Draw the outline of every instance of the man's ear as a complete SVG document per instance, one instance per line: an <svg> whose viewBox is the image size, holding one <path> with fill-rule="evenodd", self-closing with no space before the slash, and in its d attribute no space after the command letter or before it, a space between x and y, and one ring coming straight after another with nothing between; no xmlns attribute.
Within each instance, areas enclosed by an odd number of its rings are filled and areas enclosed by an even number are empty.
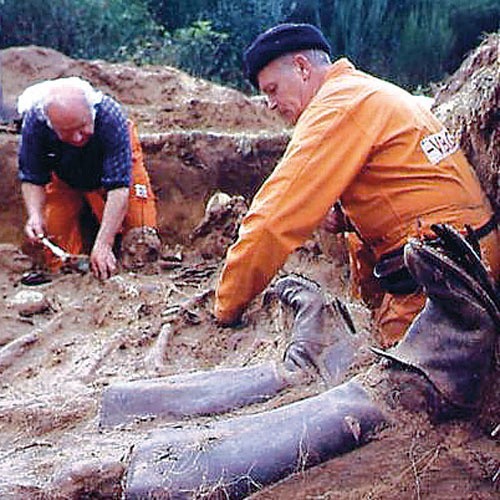
<svg viewBox="0 0 500 500"><path fill-rule="evenodd" d="M299 53L294 55L293 60L294 66L299 73L301 77L304 81L308 80L311 74L312 65L308 58L303 54Z"/></svg>

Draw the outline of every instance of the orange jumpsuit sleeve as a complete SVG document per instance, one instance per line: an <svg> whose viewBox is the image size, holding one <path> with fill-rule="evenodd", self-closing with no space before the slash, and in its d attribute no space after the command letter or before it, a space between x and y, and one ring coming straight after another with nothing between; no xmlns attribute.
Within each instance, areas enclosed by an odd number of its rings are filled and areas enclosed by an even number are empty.
<svg viewBox="0 0 500 500"><path fill-rule="evenodd" d="M229 250L217 287L214 314L220 322L227 324L237 320L249 302L266 287L277 271L284 263L288 255L309 238L333 204L362 168L370 152L373 142L357 124L345 106L335 106L325 98L312 101L299 120L287 149L281 161L256 195L240 228L238 240Z"/></svg>

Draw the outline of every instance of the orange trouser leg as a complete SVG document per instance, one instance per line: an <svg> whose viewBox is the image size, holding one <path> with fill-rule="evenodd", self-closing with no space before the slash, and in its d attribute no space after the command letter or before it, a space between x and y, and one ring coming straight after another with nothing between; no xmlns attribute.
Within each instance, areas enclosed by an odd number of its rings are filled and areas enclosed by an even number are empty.
<svg viewBox="0 0 500 500"><path fill-rule="evenodd" d="M46 197L46 203L44 211L45 221L47 232L50 239L69 253L80 253L82 250L82 240L79 222L79 218L83 205L83 200L80 192L72 188L53 174L51 182L45 187ZM47 249L45 252L45 262L48 268L52 270L58 269L62 262Z"/></svg>
<svg viewBox="0 0 500 500"><path fill-rule="evenodd" d="M425 303L426 297L422 292L417 292L413 294L398 295L386 293L379 308L375 312L374 318L376 328L374 336L382 348L388 348L400 340L404 335L413 320L422 309Z"/></svg>
<svg viewBox="0 0 500 500"><path fill-rule="evenodd" d="M500 282L500 233L498 229L496 229L480 240L481 256L496 282Z"/></svg>
<svg viewBox="0 0 500 500"><path fill-rule="evenodd" d="M124 220L122 230L125 232L134 227L140 227L145 226L157 228L157 216L155 199L151 186L149 176L144 165L142 150L135 125L129 121L129 127L132 150L132 161L131 184L129 194L129 201L127 213ZM85 193L85 197L98 221L101 223L105 205L106 193L103 188Z"/></svg>
<svg viewBox="0 0 500 500"><path fill-rule="evenodd" d="M373 274L373 269L376 262L375 256L371 251L368 246L363 243L355 233L349 232L346 239L349 256L350 276L350 290L354 298L361 299L371 308L375 308L379 306L382 300L384 294Z"/></svg>
<svg viewBox="0 0 500 500"><path fill-rule="evenodd" d="M130 138L131 142L133 162L132 169L132 182L129 199L129 208L124 223L124 230L126 231L134 227L146 226L156 228L157 226L157 215L155 197L152 190L149 176L144 165L143 155L136 127L130 120L129 122Z"/></svg>
<svg viewBox="0 0 500 500"><path fill-rule="evenodd" d="M374 309L375 331L374 336L382 348L387 348L402 338L407 328L423 306L425 299L421 294L411 295L395 295L384 293L373 274L373 268L376 262L375 257L355 233L348 233L348 247L350 263L351 292L355 298L361 298L370 308Z"/></svg>

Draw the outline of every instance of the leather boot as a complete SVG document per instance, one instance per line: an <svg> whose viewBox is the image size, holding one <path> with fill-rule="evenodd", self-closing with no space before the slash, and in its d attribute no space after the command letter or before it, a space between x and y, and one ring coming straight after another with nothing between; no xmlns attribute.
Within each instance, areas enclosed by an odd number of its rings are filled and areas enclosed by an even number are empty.
<svg viewBox="0 0 500 500"><path fill-rule="evenodd" d="M475 409L480 398L483 384L492 364L496 338L500 328L499 298L486 270L469 244L451 228L441 225L434 228L440 237L437 244L430 244L413 239L405 248L405 261L410 271L418 283L422 285L428 298L424 309L414 321L400 343L388 351L373 349L379 354L416 370L427 378L442 397L449 403L450 407L441 409L445 412L455 409L459 411Z"/></svg>

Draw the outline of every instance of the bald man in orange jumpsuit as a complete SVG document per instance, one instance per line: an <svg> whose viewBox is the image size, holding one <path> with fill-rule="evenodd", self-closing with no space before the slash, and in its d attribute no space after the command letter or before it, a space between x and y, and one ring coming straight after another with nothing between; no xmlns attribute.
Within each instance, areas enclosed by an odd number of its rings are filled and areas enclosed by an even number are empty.
<svg viewBox="0 0 500 500"><path fill-rule="evenodd" d="M379 262L400 251L411 236L433 235L429 227L435 223L447 223L462 231L467 225L477 232L484 260L498 281L500 266L498 228L491 208L471 167L451 135L421 102L399 87L359 71L345 58L330 63L330 47L320 31L310 25L284 24L262 33L245 52L246 77L267 96L270 107L277 110L295 128L283 158L257 193L240 228L238 241L229 249L216 291L215 314L220 323L229 325L237 322L249 302L265 288L291 252L303 243L321 223L335 202L339 202L357 234ZM376 316L381 346L387 347L399 340L424 304L424 295L417 290L410 293L396 293L387 290Z"/></svg>
<svg viewBox="0 0 500 500"><path fill-rule="evenodd" d="M82 250L83 244L79 218L84 205L88 204L99 223L99 229L91 250L90 263L94 275L102 280L108 278L117 271L117 261L113 249L116 235L137 227L148 227L155 230L157 217L154 196L146 169L136 128L115 100L95 89L87 82L77 77L70 77L41 82L27 88L19 98L18 108L23 117L22 138L19 153L19 176L22 183L22 191L28 215L25 232L31 242L36 243L44 236L49 236L68 253L79 254ZM62 262L47 251L44 259L48 268L57 269Z"/></svg>

